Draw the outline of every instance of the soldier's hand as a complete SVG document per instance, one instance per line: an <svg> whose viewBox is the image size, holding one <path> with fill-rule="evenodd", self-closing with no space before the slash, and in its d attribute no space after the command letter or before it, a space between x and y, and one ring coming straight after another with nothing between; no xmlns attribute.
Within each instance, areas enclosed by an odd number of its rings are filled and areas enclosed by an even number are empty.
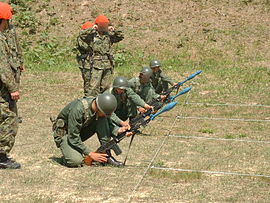
<svg viewBox="0 0 270 203"><path fill-rule="evenodd" d="M22 65L19 67L20 71L20 72L24 72L25 70L25 69L24 65Z"/></svg>
<svg viewBox="0 0 270 203"><path fill-rule="evenodd" d="M110 32L114 31L116 29L112 26L109 26L108 29Z"/></svg>
<svg viewBox="0 0 270 203"><path fill-rule="evenodd" d="M127 131L128 129L129 131L128 127L124 126L126 127L121 127L118 129L118 133L122 133Z"/></svg>
<svg viewBox="0 0 270 203"><path fill-rule="evenodd" d="M120 124L122 127L127 127L129 131L130 128L130 125L128 121L121 121Z"/></svg>
<svg viewBox="0 0 270 203"><path fill-rule="evenodd" d="M140 107L139 106L138 111L142 114L146 112L146 109L142 107Z"/></svg>
<svg viewBox="0 0 270 203"><path fill-rule="evenodd" d="M163 101L166 97L166 95L160 95L161 100Z"/></svg>
<svg viewBox="0 0 270 203"><path fill-rule="evenodd" d="M125 135L128 137L134 134L134 132L127 132Z"/></svg>
<svg viewBox="0 0 270 203"><path fill-rule="evenodd" d="M154 110L154 107L147 104L145 104L144 108L148 110L150 110L148 109Z"/></svg>
<svg viewBox="0 0 270 203"><path fill-rule="evenodd" d="M11 97L11 99L16 101L19 100L20 96L19 91L15 91L17 92L10 93Z"/></svg>
<svg viewBox="0 0 270 203"><path fill-rule="evenodd" d="M175 86L179 83L175 83L174 81L173 86Z"/></svg>
<svg viewBox="0 0 270 203"><path fill-rule="evenodd" d="M101 162L107 162L107 157L108 155L104 153L90 152L89 155L94 161Z"/></svg>

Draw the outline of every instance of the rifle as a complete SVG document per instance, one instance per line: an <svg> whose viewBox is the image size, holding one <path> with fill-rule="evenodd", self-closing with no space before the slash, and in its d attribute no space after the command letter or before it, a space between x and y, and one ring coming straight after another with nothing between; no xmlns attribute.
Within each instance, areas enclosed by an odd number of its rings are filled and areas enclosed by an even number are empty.
<svg viewBox="0 0 270 203"><path fill-rule="evenodd" d="M154 110L150 109L148 110L144 113L139 115L132 119L131 118L130 125L132 126L136 126L139 121L143 118L149 116L152 112L153 111L155 112L162 108L164 105L169 103L173 101L179 96L185 94L191 90L193 88L191 87L187 87L180 92L174 96L169 96L170 92L163 101L159 98L156 100L150 103L150 105L154 107Z"/></svg>
<svg viewBox="0 0 270 203"><path fill-rule="evenodd" d="M180 86L181 86L186 82L192 79L198 75L203 71L201 70L200 70L196 72L187 77L184 81L180 82L179 82L175 85L165 91L166 92L161 93L161 95L167 95L169 94L176 89L177 89L177 93Z"/></svg>
<svg viewBox="0 0 270 203"><path fill-rule="evenodd" d="M175 95L176 96L171 97L170 94L176 89L177 89L177 93L180 86L181 86L186 82L192 79L198 75L203 71L200 70L196 72L187 77L184 81L179 82L175 85L170 88L165 92L161 93L161 95L166 95L165 99L161 100L161 98L159 98L149 103L149 105L153 106L154 108L154 112L160 109L163 105L172 101L174 101L175 98L190 91L192 87L189 87L184 89L180 92ZM139 115L132 119L131 118L130 124L131 126L135 124L143 117L147 116L151 114L152 110L150 110L152 109L148 110L144 113Z"/></svg>
<svg viewBox="0 0 270 203"><path fill-rule="evenodd" d="M133 132L133 137L137 132L138 134L138 129L142 126L143 126L147 125L150 121L155 119L155 118L161 114L174 108L177 103L178 102L171 102L164 107L158 112L154 114L150 114L148 117L142 118L141 118L140 122L139 122L129 130L125 132L121 133L116 136L112 137L112 139L108 142L107 143L100 146L96 151L96 152L101 153L107 153L105 152L112 149L115 153L117 155L121 154L122 152L120 148L119 148L117 144L126 137L126 132ZM90 156L86 156L84 160L86 165L87 165L91 166L93 161Z"/></svg>

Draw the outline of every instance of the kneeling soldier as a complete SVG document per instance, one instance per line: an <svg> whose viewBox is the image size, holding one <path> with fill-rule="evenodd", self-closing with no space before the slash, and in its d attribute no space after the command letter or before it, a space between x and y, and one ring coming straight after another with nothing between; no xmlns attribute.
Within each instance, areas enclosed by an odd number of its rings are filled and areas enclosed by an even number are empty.
<svg viewBox="0 0 270 203"><path fill-rule="evenodd" d="M148 67L143 67L139 74L139 77L133 78L128 81L129 83L130 88L131 88L148 104L155 100L159 98L163 99L166 96L157 94L151 83L151 79L150 79L153 74L153 71Z"/></svg>
<svg viewBox="0 0 270 203"><path fill-rule="evenodd" d="M129 122L125 120L129 119L129 120L133 118L137 115L137 107L141 107L148 110L152 108L151 106L144 102L144 100L130 88L129 87L128 80L124 77L119 76L114 79L113 83L113 87L108 90L107 91L115 96L117 101L117 107L115 111L112 115L111 118L117 125L122 126L128 126L129 128Z"/></svg>
<svg viewBox="0 0 270 203"><path fill-rule="evenodd" d="M63 159L66 166L71 167L78 167L83 165L85 157L90 157L92 160L103 163L107 163L119 167L123 165L123 164L113 158L110 151L108 151L104 154L93 152L83 143L85 141L96 133L101 144L102 145L110 141L112 133L114 135L127 131L128 127L117 127L111 122L110 116L115 110L117 106L117 102L114 96L108 93L104 93L97 96L96 98L92 97L84 98L75 100L67 105L59 114L55 120L53 120L53 133L55 142L58 148L60 148L63 155ZM127 137L132 133L126 133Z"/></svg>
<svg viewBox="0 0 270 203"><path fill-rule="evenodd" d="M151 77L151 83L154 88L156 92L157 93L159 94L165 91L169 88L169 84L173 86L177 84L172 80L172 79L165 75L161 69L160 70L161 65L160 61L156 60L152 60L150 63L150 66L153 72L152 76Z"/></svg>

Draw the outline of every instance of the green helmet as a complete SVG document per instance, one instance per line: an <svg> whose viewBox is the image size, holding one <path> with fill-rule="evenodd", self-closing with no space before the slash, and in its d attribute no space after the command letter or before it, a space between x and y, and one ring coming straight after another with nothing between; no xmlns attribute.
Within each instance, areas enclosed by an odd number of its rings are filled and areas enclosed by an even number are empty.
<svg viewBox="0 0 270 203"><path fill-rule="evenodd" d="M146 83L149 82L151 75L152 77L153 72L151 68L147 67L143 67L141 71L140 72L140 80L142 83Z"/></svg>
<svg viewBox="0 0 270 203"><path fill-rule="evenodd" d="M114 95L113 95L109 93L101 93L103 94L99 94L96 98L96 103L99 110L107 116L109 116L116 110L117 106L117 101Z"/></svg>
<svg viewBox="0 0 270 203"><path fill-rule="evenodd" d="M151 60L150 62L150 66L151 68L160 67L161 65L160 61L156 60Z"/></svg>
<svg viewBox="0 0 270 203"><path fill-rule="evenodd" d="M128 81L125 77L119 76L115 78L113 82L113 88L118 88L125 89L129 87Z"/></svg>

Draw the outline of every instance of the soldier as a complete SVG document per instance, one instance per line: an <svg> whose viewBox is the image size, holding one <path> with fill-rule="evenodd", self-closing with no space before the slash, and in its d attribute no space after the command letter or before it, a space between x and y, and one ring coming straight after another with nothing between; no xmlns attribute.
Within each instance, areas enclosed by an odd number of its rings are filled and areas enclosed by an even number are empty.
<svg viewBox="0 0 270 203"><path fill-rule="evenodd" d="M90 84L91 72L90 59L92 55L92 50L90 46L85 41L81 40L80 36L78 36L77 39L77 47L78 53L76 57L77 61L79 65L80 70L82 74L82 76L84 83L84 91L85 95L89 95L87 93L89 90ZM81 30L85 30L93 27L93 25L95 24L88 21L82 25Z"/></svg>
<svg viewBox="0 0 270 203"><path fill-rule="evenodd" d="M128 80L124 77L119 76L114 79L113 83L113 87L106 91L112 94L116 97L117 103L117 107L115 111L112 115L111 118L117 125L130 127L128 121L126 121L127 119L131 120L133 118L137 115L137 107L141 107L141 111L143 111L142 108L147 110L153 108L142 100L139 95L134 92L131 88L129 88Z"/></svg>
<svg viewBox="0 0 270 203"><path fill-rule="evenodd" d="M129 83L130 88L132 88L136 94L137 93L146 103L150 104L153 101L159 98L163 99L166 96L157 94L151 83L151 79L150 79L153 73L153 71L148 67L143 67L139 74L139 77L133 78L128 81Z"/></svg>
<svg viewBox="0 0 270 203"><path fill-rule="evenodd" d="M113 54L112 49L112 45L120 41L124 38L121 31L116 31L114 27L110 25L109 19L105 16L98 16L95 20L95 25L91 28L86 29L81 31L79 36L79 40L85 42L89 47L88 54L90 57L90 74L84 80L87 85L84 89L85 96L91 96L89 95L95 96L99 93L101 93L108 89L110 85L114 67Z"/></svg>
<svg viewBox="0 0 270 203"><path fill-rule="evenodd" d="M107 143L111 138L111 134L116 135L129 129L126 127L116 127L112 122L109 116L114 112L117 106L117 102L114 96L108 93L102 93L95 98L93 97L87 97L75 100L67 105L59 114L55 120L51 118L53 125L54 138L56 145L62 151L64 164L69 167L78 167L83 165L89 157L96 162L107 163L118 167L123 166L122 162L115 160L112 156L110 151L104 154L93 152L83 143L85 141L96 133L101 144L101 145ZM130 132L125 135L130 136Z"/></svg>
<svg viewBox="0 0 270 203"><path fill-rule="evenodd" d="M173 86L177 84L175 83L174 83L172 79L164 75L164 74L161 69L160 70L161 65L160 61L156 60L152 60L151 62L150 60L150 66L153 72L153 75L151 77L151 81L152 85L157 93L159 94L167 90L168 88L168 84L172 85Z"/></svg>
<svg viewBox="0 0 270 203"><path fill-rule="evenodd" d="M17 101L20 97L19 89L18 85L15 80L16 74L10 63L11 52L7 43L7 40L3 33L8 27L8 22L12 17L12 11L10 6L6 3L0 2L0 169L17 169L21 167L21 165L8 157L8 154L11 150L14 145L15 141L15 137L17 133L18 127L18 118L15 112L13 112L10 105L11 101Z"/></svg>
<svg viewBox="0 0 270 203"><path fill-rule="evenodd" d="M9 21L8 25L8 29L5 30L4 34L7 40L7 43L9 47L10 53L10 57L9 59L11 67L13 70L15 74L15 81L19 88L21 72L23 72L25 71L24 62L23 64L22 50L19 44L15 28ZM18 113L16 101L12 100L10 102L10 109L18 115Z"/></svg>

